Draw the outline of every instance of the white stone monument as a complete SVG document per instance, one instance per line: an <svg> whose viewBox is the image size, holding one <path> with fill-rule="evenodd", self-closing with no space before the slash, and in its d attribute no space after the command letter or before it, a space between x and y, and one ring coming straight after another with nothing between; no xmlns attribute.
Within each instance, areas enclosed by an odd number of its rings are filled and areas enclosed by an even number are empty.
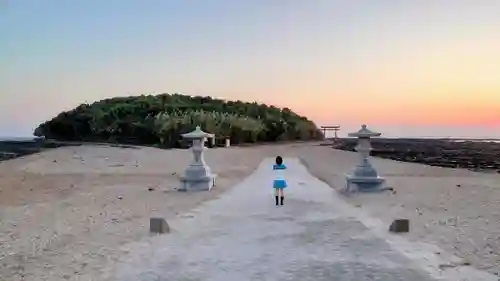
<svg viewBox="0 0 500 281"><path fill-rule="evenodd" d="M358 138L358 142L356 149L359 155L359 163L351 174L346 174L346 192L355 191L351 188L355 186L357 187L356 191L360 191L364 192L371 191L380 191L382 186L385 181L384 177L380 177L369 161L370 153L372 149L370 141L370 137L377 137L381 135L381 133L374 132L368 129L366 125L363 124L361 129L354 133L349 133L348 136Z"/></svg>
<svg viewBox="0 0 500 281"><path fill-rule="evenodd" d="M193 140L191 149L194 157L193 160L187 168L184 174L181 178L181 187L177 190L182 191L210 191L213 186L214 187L216 175L211 173L210 168L206 165L203 154L206 148L204 144L207 138L213 138L214 135L202 131L198 125L193 132L181 135L185 139Z"/></svg>

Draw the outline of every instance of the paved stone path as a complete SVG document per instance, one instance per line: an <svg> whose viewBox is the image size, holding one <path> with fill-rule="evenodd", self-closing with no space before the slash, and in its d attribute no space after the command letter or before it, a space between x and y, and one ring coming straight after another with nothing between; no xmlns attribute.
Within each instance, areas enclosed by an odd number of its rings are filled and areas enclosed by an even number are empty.
<svg viewBox="0 0 500 281"><path fill-rule="evenodd" d="M245 280L293 280L302 281L311 280L320 281L324 280L353 281L374 280L393 281L397 280L414 281L441 280L434 277L417 262L403 254L365 225L349 208L356 209L344 203L331 188L309 174L299 159L284 159L288 167L286 174L290 186L286 191L285 206L275 206L271 188L273 159L265 159L254 173L235 188L223 194L220 198L205 204L192 214L171 222L172 233L154 237L130 249L130 255L119 262L109 280L133 281L200 280L208 281Z"/></svg>

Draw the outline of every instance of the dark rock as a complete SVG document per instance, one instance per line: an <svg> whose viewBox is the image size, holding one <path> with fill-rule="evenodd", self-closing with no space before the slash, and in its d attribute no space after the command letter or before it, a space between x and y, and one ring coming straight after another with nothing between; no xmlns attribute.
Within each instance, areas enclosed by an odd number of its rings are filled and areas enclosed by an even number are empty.
<svg viewBox="0 0 500 281"><path fill-rule="evenodd" d="M449 268L453 268L457 267L457 265L451 264L441 264L437 267L439 267L439 269L443 270Z"/></svg>
<svg viewBox="0 0 500 281"><path fill-rule="evenodd" d="M55 148L63 146L72 145L66 143L50 141L44 139L36 137L36 138L16 138L4 140L0 141L0 161L7 160L31 154L40 152L48 149Z"/></svg>
<svg viewBox="0 0 500 281"><path fill-rule="evenodd" d="M448 139L393 139L376 138L372 139L373 150L371 155L375 157L385 158L405 162L411 162L450 168L463 168L475 171L496 171L500 174L500 143L488 142L475 142L471 141L463 142L458 142ZM349 139L339 139L336 148L342 150L353 151L357 143L357 139Z"/></svg>
<svg viewBox="0 0 500 281"><path fill-rule="evenodd" d="M161 234L164 233L168 233L170 232L170 228L168 224L165 219L161 218L150 218L150 232L153 233L157 233Z"/></svg>
<svg viewBox="0 0 500 281"><path fill-rule="evenodd" d="M392 232L396 233L409 232L409 220L407 219L397 219L393 221L389 228L389 231Z"/></svg>

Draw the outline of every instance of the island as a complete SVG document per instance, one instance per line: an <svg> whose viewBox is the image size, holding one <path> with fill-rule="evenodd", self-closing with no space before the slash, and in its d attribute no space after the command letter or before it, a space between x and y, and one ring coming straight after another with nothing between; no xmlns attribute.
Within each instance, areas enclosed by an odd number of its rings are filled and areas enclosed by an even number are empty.
<svg viewBox="0 0 500 281"><path fill-rule="evenodd" d="M205 131L216 135L216 145L222 145L227 138L232 144L255 143L261 143L294 140L318 140L323 139L323 135L313 122L287 108L280 108L254 102L230 101L204 96L193 96L177 94L160 94L109 98L90 104L82 104L71 110L60 113L52 119L41 124L35 129L35 136L53 140L79 142L101 142L153 146L161 148L177 148L183 146L181 135L190 132L198 125Z"/></svg>

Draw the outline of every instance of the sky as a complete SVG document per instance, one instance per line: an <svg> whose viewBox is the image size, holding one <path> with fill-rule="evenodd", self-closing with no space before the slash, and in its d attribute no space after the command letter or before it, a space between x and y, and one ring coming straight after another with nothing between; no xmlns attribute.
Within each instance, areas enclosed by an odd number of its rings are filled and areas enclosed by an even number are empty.
<svg viewBox="0 0 500 281"><path fill-rule="evenodd" d="M82 103L89 103L108 97L146 94L179 93L261 102L288 107L321 125L341 125L341 135L356 130L363 123L387 136L423 136L500 137L500 0L239 0L18 0L0 0L0 91L2 100L0 106L0 136L29 136L38 124Z"/></svg>

